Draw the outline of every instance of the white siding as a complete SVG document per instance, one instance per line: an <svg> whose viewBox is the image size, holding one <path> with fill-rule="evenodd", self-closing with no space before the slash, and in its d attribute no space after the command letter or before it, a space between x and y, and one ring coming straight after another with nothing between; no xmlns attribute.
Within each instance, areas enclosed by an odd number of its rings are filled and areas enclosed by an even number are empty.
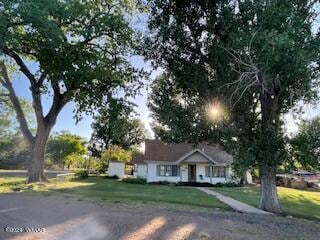
<svg viewBox="0 0 320 240"><path fill-rule="evenodd" d="M147 178L147 182L170 181L168 182L188 182L188 165L187 163L183 163L179 165L180 167L180 176L175 177L157 176L157 165L163 165L160 163L148 163ZM205 177L205 166L209 166L209 164L207 163L196 163L196 181L199 182L206 182L214 184L219 183L219 182L223 183L227 181L227 178L222 178L212 177L212 182L210 181L210 177ZM228 170L229 172L230 168L229 166L227 169L227 176L229 176ZM202 180L200 176L200 175L202 175ZM166 164L168 163L163 163Z"/></svg>
<svg viewBox="0 0 320 240"><path fill-rule="evenodd" d="M125 163L121 162L116 162L110 161L109 164L108 170L108 174L109 176L113 176L115 175L119 177L119 178L123 178L125 175Z"/></svg>
<svg viewBox="0 0 320 240"><path fill-rule="evenodd" d="M206 182L210 183L210 177L205 177L205 167L210 165L207 163L196 163L196 181L199 182ZM188 164L181 163L183 164L180 165L181 173L181 177L182 177L181 181L184 182L188 182ZM212 177L212 184L215 184L220 182L222 183L227 181L227 179L226 178L222 178ZM228 175L228 170L230 169L228 166L227 171L227 177ZM200 175L202 175L202 180L200 176Z"/></svg>
<svg viewBox="0 0 320 240"><path fill-rule="evenodd" d="M214 184L218 183L222 183L226 182L226 178L216 177L212 177L210 180L210 177L206 177L205 174L205 167L210 165L208 163L204 164L202 164L198 163L196 166L196 177L197 177L196 181L199 182L206 182ZM202 175L202 178L199 176ZM212 178L212 183L211 181Z"/></svg>
<svg viewBox="0 0 320 240"><path fill-rule="evenodd" d="M186 164L180 164L181 180L183 182L188 182L188 165Z"/></svg>
<svg viewBox="0 0 320 240"><path fill-rule="evenodd" d="M134 175L134 176L143 178L147 178L147 165L145 164L136 164Z"/></svg>
<svg viewBox="0 0 320 240"><path fill-rule="evenodd" d="M148 163L147 166L147 182L155 182L162 181L177 182L181 181L180 178L180 176L175 177L171 176L158 176L157 173L157 165L161 165L161 164L157 163Z"/></svg>

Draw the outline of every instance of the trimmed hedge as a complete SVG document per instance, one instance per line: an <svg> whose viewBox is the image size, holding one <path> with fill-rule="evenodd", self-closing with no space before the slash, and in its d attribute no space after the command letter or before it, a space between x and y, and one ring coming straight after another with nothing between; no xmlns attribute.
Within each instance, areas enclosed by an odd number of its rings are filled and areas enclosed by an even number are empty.
<svg viewBox="0 0 320 240"><path fill-rule="evenodd" d="M136 184L146 184L146 179L144 178L139 177L137 178L126 178L122 179L122 182Z"/></svg>
<svg viewBox="0 0 320 240"><path fill-rule="evenodd" d="M176 185L176 183L167 181L157 181L155 182L151 182L147 184L156 185Z"/></svg>
<svg viewBox="0 0 320 240"><path fill-rule="evenodd" d="M238 183L232 182L228 182L224 183L220 183L214 184L214 187L242 187L243 185Z"/></svg>
<svg viewBox="0 0 320 240"><path fill-rule="evenodd" d="M103 177L106 179L118 179L120 178L116 175L112 175L112 176L107 175Z"/></svg>

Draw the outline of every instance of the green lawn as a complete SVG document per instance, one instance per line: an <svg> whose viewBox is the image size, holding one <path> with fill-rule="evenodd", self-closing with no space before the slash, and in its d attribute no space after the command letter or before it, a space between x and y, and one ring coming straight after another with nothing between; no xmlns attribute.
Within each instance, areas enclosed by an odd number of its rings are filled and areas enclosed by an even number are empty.
<svg viewBox="0 0 320 240"><path fill-rule="evenodd" d="M278 194L280 203L283 211L286 214L298 217L320 220L320 191L306 191L282 187L278 187ZM260 191L259 187L247 187L225 188L214 188L213 190L221 193L248 204L257 207L258 203L259 203Z"/></svg>
<svg viewBox="0 0 320 240"><path fill-rule="evenodd" d="M226 210L230 208L213 197L194 189L187 187L182 187L163 185L136 184L124 183L117 180L105 179L101 177L91 177L86 180L79 180L60 182L53 180L49 183L45 185L40 185L34 184L28 186L33 189L26 191L44 195L61 195L74 197L78 200L92 200L101 202L126 203L154 204L169 205L185 208L196 208L213 209L217 208ZM17 187L23 187L27 184L23 184L24 178L11 178L0 178L0 192L8 192L12 190L12 186Z"/></svg>
<svg viewBox="0 0 320 240"><path fill-rule="evenodd" d="M11 192L12 190L13 189L17 187L24 187L25 185L25 180L24 178L10 177L2 177L4 178L0 178L0 193Z"/></svg>

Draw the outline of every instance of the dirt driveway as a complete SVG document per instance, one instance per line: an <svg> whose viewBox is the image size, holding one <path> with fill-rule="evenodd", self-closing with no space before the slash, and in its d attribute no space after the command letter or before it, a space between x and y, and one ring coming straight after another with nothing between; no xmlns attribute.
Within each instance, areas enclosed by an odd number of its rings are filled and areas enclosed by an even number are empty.
<svg viewBox="0 0 320 240"><path fill-rule="evenodd" d="M167 240L184 239L218 240L227 239L245 240L256 239L262 240L267 239L300 239L316 240L320 239L320 223L297 219L270 216L266 216L214 211L208 213L185 210L177 210L160 207L138 205L106 204L102 205L94 203L51 197L42 197L18 193L12 194L0 194L0 239L21 240L35 239L58 240L87 240L91 239L116 240L130 240L163 239ZM30 231L32 227L40 233L25 233L26 229ZM12 231L23 231L19 233L12 233Z"/></svg>

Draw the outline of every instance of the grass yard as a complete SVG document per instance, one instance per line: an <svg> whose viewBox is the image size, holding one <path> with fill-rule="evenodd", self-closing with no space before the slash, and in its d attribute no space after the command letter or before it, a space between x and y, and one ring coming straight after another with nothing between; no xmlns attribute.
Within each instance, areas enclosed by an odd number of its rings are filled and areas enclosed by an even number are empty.
<svg viewBox="0 0 320 240"><path fill-rule="evenodd" d="M24 178L10 177L2 177L4 178L0 178L0 193L2 193L11 192L14 188L19 187L23 187L27 184L25 184L25 180Z"/></svg>
<svg viewBox="0 0 320 240"><path fill-rule="evenodd" d="M60 182L53 180L49 183L42 185L33 184L27 185L33 190L25 190L28 192L45 195L60 195L74 197L78 200L92 200L102 202L125 203L130 203L172 205L179 206L185 208L217 208L226 210L230 208L213 197L194 189L187 187L182 187L163 185L136 184L124 183L117 180L105 179L101 177L90 177L89 179ZM27 186L24 182L24 178L0 178L0 192L8 192L12 191L12 188L20 187L22 188Z"/></svg>
<svg viewBox="0 0 320 240"><path fill-rule="evenodd" d="M307 191L288 188L278 187L278 194L281 207L285 214L291 215L296 217L300 217L310 219L315 219L320 220L320 191ZM216 191L253 206L257 207L259 202L260 192L259 187L241 187L229 188L223 187L221 188L214 188L214 191Z"/></svg>

